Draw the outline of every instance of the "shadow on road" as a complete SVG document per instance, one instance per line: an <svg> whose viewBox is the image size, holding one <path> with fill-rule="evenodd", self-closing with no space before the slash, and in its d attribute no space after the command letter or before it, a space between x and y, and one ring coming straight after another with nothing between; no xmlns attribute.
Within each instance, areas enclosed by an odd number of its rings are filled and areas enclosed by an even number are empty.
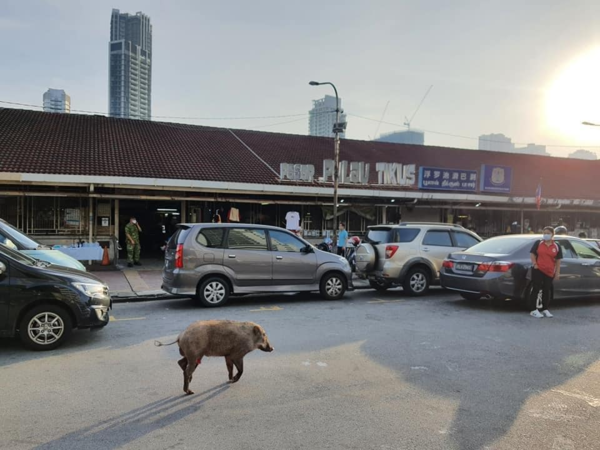
<svg viewBox="0 0 600 450"><path fill-rule="evenodd" d="M230 385L226 383L207 390L201 393L191 396L168 397L122 414L92 426L76 430L59 438L36 447L36 450L62 450L70 448L90 448L92 443L102 443L102 449L114 449L122 447L141 437L166 427L201 409L207 402L228 390Z"/></svg>

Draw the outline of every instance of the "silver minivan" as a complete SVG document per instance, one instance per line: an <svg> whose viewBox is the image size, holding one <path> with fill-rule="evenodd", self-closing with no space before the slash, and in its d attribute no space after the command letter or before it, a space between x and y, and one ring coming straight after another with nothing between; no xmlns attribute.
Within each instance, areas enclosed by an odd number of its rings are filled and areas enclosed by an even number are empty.
<svg viewBox="0 0 600 450"><path fill-rule="evenodd" d="M202 306L213 307L225 305L231 295L258 293L319 291L324 299L341 299L346 291L352 288L352 272L348 261L343 257L317 249L309 243L282 228L261 225L204 223L200 224L179 224L176 232L169 241L165 253L165 263L162 289L173 294L194 296Z"/></svg>

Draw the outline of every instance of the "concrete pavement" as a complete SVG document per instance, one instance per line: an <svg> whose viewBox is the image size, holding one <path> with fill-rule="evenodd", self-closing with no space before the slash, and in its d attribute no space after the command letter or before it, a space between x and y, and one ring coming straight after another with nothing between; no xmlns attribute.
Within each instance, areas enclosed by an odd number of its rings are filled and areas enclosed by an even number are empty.
<svg viewBox="0 0 600 450"><path fill-rule="evenodd" d="M397 289L381 294L368 290L351 293L345 301L328 302L311 295L249 297L234 299L226 308L198 309L188 299L116 304L109 325L98 333L76 332L64 347L52 353L25 352L16 341L1 341L0 374L3 407L0 411L1 448L24 449L339 449L547 450L598 449L600 409L600 307L599 301L557 302L554 319L533 319L515 306L492 307L488 302L470 304L454 294L436 291L424 299L407 298ZM184 398L176 346L156 348L153 340L170 341L193 320L212 318L256 321L265 327L276 352L252 352L245 360L245 373L238 384L226 385L227 373L223 358L207 358L195 372L191 387L198 394Z"/></svg>

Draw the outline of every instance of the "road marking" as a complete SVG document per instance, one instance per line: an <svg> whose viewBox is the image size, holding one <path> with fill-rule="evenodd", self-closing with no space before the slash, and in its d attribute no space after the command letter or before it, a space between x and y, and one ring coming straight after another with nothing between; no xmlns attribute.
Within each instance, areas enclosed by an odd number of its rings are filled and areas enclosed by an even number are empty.
<svg viewBox="0 0 600 450"><path fill-rule="evenodd" d="M387 300L379 299L375 299L371 301L366 302L372 304L393 303L397 303L405 301L403 300Z"/></svg>
<svg viewBox="0 0 600 450"><path fill-rule="evenodd" d="M560 394L578 399L586 401L590 406L595 407L600 407L600 400L588 394L582 392L578 393L570 392L561 390L553 389L552 392L560 393Z"/></svg>
<svg viewBox="0 0 600 450"><path fill-rule="evenodd" d="M272 307L262 307L258 309L250 310L250 312L255 312L272 311L278 311L284 309L278 306L274 306Z"/></svg>
<svg viewBox="0 0 600 450"><path fill-rule="evenodd" d="M146 318L146 317L128 318L123 318L119 319L114 316L111 315L109 320L110 322L119 321L124 321L141 320L145 320Z"/></svg>

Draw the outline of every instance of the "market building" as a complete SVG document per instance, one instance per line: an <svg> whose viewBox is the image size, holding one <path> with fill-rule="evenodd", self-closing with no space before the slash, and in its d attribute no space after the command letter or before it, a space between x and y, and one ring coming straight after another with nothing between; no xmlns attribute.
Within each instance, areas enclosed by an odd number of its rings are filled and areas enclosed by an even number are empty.
<svg viewBox="0 0 600 450"><path fill-rule="evenodd" d="M0 108L0 216L44 243L69 244L79 241L98 241L115 247L130 216L136 216L142 228L143 256L160 256L160 248L179 222L209 222L216 220L287 226L297 212L305 237L319 241L332 226L333 139L327 138L70 114L46 114L34 111ZM363 234L369 225L407 221L427 221L459 223L486 237L565 223L571 232L585 231L592 237L600 237L600 162L495 152L344 139L341 146L339 215L351 234ZM539 211L535 196L539 184L543 193Z"/></svg>

